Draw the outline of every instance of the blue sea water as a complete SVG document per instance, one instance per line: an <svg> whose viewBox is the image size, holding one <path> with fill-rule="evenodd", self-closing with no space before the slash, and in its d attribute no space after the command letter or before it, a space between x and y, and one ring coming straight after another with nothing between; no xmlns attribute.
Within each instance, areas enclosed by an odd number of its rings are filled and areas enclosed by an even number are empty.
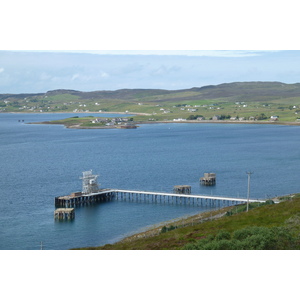
<svg viewBox="0 0 300 300"><path fill-rule="evenodd" d="M264 198L299 192L300 174L300 126L225 124L145 124L134 130L83 130L67 129L59 125L34 125L25 123L60 119L74 115L72 114L0 114L0 161L1 165L0 180L0 249L39 249L41 240L45 249L68 249L76 247L96 246L114 242L147 226L167 220L198 213L209 208L196 206L119 202L110 202L88 207L76 208L76 219L71 222L54 222L54 197L81 190L81 182L79 178L83 172L92 169L94 174L100 174L99 181L102 188L112 188L171 192L174 185L191 184L193 194L217 195L247 198L247 171L252 171L251 182L251 198ZM217 185L212 187L199 186L199 179L205 171L217 173Z"/></svg>

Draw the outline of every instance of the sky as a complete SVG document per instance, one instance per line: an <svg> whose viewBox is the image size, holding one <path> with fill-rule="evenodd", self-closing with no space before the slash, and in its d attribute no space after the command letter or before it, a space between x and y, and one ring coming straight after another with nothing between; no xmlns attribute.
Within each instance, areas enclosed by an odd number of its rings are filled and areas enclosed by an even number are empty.
<svg viewBox="0 0 300 300"><path fill-rule="evenodd" d="M299 82L300 58L298 35L298 3L293 0L286 0L284 5L280 2L265 0L240 1L234 0L223 1L219 0L204 1L194 0L179 1L161 0L143 1L131 0L125 1L117 0L103 1L87 0L83 3L66 0L41 1L4 0L1 9L0 25L2 29L0 41L0 93L41 93L57 89L72 89L81 91L114 90L127 88L164 89L174 90L239 81L278 81L286 83Z"/></svg>
<svg viewBox="0 0 300 300"><path fill-rule="evenodd" d="M41 93L57 89L69 89L83 91L130 89L138 88L147 89L162 89L175 90L240 81L279 81L285 83L295 83L300 81L300 51L296 50L291 51L219 50L163 50L114 50L67 50L47 51L43 50L35 51L15 51L1 50L0 55L0 93Z"/></svg>

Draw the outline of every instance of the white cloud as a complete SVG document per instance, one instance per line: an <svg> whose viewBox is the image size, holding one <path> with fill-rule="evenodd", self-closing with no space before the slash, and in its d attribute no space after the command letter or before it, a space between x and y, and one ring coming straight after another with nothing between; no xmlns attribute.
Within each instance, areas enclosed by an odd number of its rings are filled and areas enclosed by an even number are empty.
<svg viewBox="0 0 300 300"><path fill-rule="evenodd" d="M77 74L74 74L71 79L72 81L78 78L80 76L77 72Z"/></svg>
<svg viewBox="0 0 300 300"><path fill-rule="evenodd" d="M101 72L100 76L102 77L100 78L108 78L109 76L109 74L105 72Z"/></svg>
<svg viewBox="0 0 300 300"><path fill-rule="evenodd" d="M4 72L4 68L0 68L0 73Z"/></svg>

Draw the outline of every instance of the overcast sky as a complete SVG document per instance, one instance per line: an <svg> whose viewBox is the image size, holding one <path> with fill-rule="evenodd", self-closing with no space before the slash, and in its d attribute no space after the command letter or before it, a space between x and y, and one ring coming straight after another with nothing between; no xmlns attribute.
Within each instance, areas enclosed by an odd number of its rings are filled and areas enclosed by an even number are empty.
<svg viewBox="0 0 300 300"><path fill-rule="evenodd" d="M295 83L300 81L300 51L219 51L146 51L90 51L86 50L80 51L65 51L0 51L0 93L20 93L43 92L56 89L71 89L83 91L108 90L114 90L126 88L142 88L181 89L239 81L280 81L286 83Z"/></svg>

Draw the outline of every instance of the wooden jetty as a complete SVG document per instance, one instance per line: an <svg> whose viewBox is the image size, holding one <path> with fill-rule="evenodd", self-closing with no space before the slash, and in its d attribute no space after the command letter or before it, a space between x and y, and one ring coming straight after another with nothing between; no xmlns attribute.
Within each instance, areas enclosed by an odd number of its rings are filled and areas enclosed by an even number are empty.
<svg viewBox="0 0 300 300"><path fill-rule="evenodd" d="M185 194L181 194L158 192L135 191L127 190L111 190L113 201L118 201L139 202L146 203L169 204L176 204L187 205L200 206L221 207L230 206L247 203L248 200L244 198L239 198L216 196L201 195ZM249 202L258 202L263 203L267 200L249 199Z"/></svg>
<svg viewBox="0 0 300 300"><path fill-rule="evenodd" d="M71 196L55 197L55 207L68 208L110 201L118 201L139 202L150 203L173 204L177 204L207 206L230 206L238 204L247 203L247 199L240 198L213 196L202 195L184 194L157 192L138 191L130 190L107 189L95 193L78 196L72 198ZM253 199L249 199L249 202L265 202L265 200Z"/></svg>
<svg viewBox="0 0 300 300"><path fill-rule="evenodd" d="M59 208L54 211L54 218L60 220L71 220L75 218L75 209L73 208Z"/></svg>
<svg viewBox="0 0 300 300"><path fill-rule="evenodd" d="M82 192L76 192L66 196L61 196L55 197L55 207L57 208L54 213L55 219L70 220L75 218L75 207L89 205L110 201L124 201L149 203L172 204L195 205L199 206L220 207L230 206L250 202L265 202L266 200L250 199L226 197L222 197L201 195L191 195L191 186L186 185L174 186L173 193L153 192L129 190L107 189L100 189L96 180L99 175L93 175L91 171L83 172L83 187ZM215 184L216 178L215 173L205 173L200 182L206 185L211 185Z"/></svg>
<svg viewBox="0 0 300 300"><path fill-rule="evenodd" d="M207 186L211 186L216 184L216 174L214 173L204 173L204 177L201 177L200 179L200 183L203 185Z"/></svg>

